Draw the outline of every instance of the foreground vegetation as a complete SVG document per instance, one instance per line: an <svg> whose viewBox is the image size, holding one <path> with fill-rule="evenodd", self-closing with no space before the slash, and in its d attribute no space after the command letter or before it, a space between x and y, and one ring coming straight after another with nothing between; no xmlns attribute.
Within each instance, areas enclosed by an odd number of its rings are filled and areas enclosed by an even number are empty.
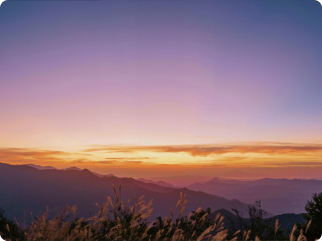
<svg viewBox="0 0 322 241"><path fill-rule="evenodd" d="M68 240L72 241L91 240L129 240L133 241L146 240L170 240L174 241L179 240L241 240L245 241L250 240L285 240L296 241L316 240L322 235L322 193L318 195L314 193L313 200L308 202L305 210L309 213L304 217L307 221L304 225L296 224L290 234L284 232L280 227L278 220L275 221L275 226L273 227L264 219L266 212L260 207L260 201L249 207L250 222L248 224L240 223L240 229L236 231L236 227L232 225L229 229L224 228L224 222L229 222L233 224L233 220L226 220L218 213L214 220L210 220L209 215L211 211L209 208L205 211L200 208L190 213L188 217L181 215L187 202L186 196L182 194L175 208L170 210L170 216L163 218L159 217L154 221L150 223L147 218L152 215L152 200L148 203L144 202L143 197L136 199L135 205L129 206L130 199L125 203L120 199L121 185L118 193L113 185L116 200L115 204L110 197L107 197L107 202L100 206L96 204L99 210L97 214L88 219L80 218L75 218L76 206L65 208L62 213L50 219L48 211L38 218L34 218L31 224L27 227L20 226L18 222L14 223L5 218L0 211L0 235L8 241L22 240L33 241L41 241ZM238 210L233 210L236 214L236 222L241 221L240 215Z"/></svg>

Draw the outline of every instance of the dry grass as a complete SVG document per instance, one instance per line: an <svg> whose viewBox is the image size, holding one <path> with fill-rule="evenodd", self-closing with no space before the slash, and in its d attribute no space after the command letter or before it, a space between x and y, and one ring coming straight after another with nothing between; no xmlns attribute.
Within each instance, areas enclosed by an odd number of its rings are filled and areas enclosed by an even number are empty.
<svg viewBox="0 0 322 241"><path fill-rule="evenodd" d="M149 223L147 218L152 215L152 199L148 204L143 200L143 196L136 200L134 206L129 206L130 199L125 204L120 198L121 184L119 188L119 193L117 193L115 187L113 186L114 193L116 198L115 204L110 197L107 197L107 201L101 205L96 204L99 210L97 214L88 219L75 219L76 206L65 208L62 213L49 220L48 210L39 218L34 219L30 226L23 229L24 234L27 241L47 241L66 240L70 241L111 240L129 240L134 241L145 240L149 241L156 240L174 241L195 240L199 241L204 240L220 241L227 240L228 234L228 230L223 227L224 223L224 217L218 214L212 224L206 227L204 224L207 217L208 213L201 215L201 207L187 217L182 217L182 213L187 202L186 196L181 193L180 198L174 210L170 210L171 216ZM250 230L243 233L243 241L250 240ZM307 241L302 229L297 241ZM290 241L295 241L294 232L297 230L295 225L290 236ZM174 215L179 207L179 219L174 220ZM238 231L232 235L232 240L237 240L237 234L241 232ZM280 226L277 219L275 226L275 234ZM200 227L204 228L200 234ZM258 237L254 240L261 241ZM113 217L109 218L111 212Z"/></svg>

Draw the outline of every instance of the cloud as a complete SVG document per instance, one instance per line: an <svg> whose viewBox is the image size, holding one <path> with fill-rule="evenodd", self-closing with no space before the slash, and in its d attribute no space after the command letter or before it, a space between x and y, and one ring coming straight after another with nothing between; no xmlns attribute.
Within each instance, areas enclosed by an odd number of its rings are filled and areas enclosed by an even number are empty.
<svg viewBox="0 0 322 241"><path fill-rule="evenodd" d="M98 165L96 164L111 165L116 164L120 161L113 160L109 161L92 161L85 159L78 159L80 160L75 160L68 163L71 164L83 164Z"/></svg>
<svg viewBox="0 0 322 241"><path fill-rule="evenodd" d="M157 158L145 157L116 157L112 158L104 158L107 160L140 160L151 159L155 159Z"/></svg>
<svg viewBox="0 0 322 241"><path fill-rule="evenodd" d="M152 163L143 162L143 160L153 159L155 158L143 157L126 157L128 158L121 157L107 158L104 160L98 161L94 161L84 158L88 156L92 156L92 154L84 153L76 153L60 151L46 150L42 150L30 148L0 148L0 162L15 164L27 164L52 165L91 165L89 166L98 165L111 165L115 166L132 165L140 165L143 163L148 164ZM75 160L75 156L81 157Z"/></svg>
<svg viewBox="0 0 322 241"><path fill-rule="evenodd" d="M44 156L61 155L69 155L72 153L62 151L44 150L40 150L28 148L0 148L0 156L5 155L12 155L25 156L40 157Z"/></svg>
<svg viewBox="0 0 322 241"><path fill-rule="evenodd" d="M7 162L20 162L25 163L34 162L32 163L51 161L59 162L62 161L68 156L72 155L72 153L62 151L42 150L33 149L25 148L0 148L0 160L4 160Z"/></svg>
<svg viewBox="0 0 322 241"><path fill-rule="evenodd" d="M228 165L223 164L209 164L211 165L202 166L205 167L224 167Z"/></svg>
<svg viewBox="0 0 322 241"><path fill-rule="evenodd" d="M44 150L29 148L0 148L0 162L15 164L34 164L56 166L65 166L69 165L78 166L82 166L88 168L92 166L112 168L113 167L123 169L127 167L131 169L169 168L178 170L199 168L244 168L267 167L273 168L290 167L322 167L322 163L320 158L322 155L322 146L319 144L302 144L280 143L258 143L260 144L238 145L172 145L150 146L96 146L88 149L83 152L70 152L50 150ZM125 157L125 155L121 155L117 157L108 157L101 159L101 153L96 152L113 152L122 153L153 152L176 153L185 153L197 157L205 157L212 156L212 158L199 158L193 162L189 161L180 163L176 162L165 164L153 162L154 157L140 156ZM248 155L249 153L270 154L264 156L252 155ZM92 156L95 158L87 159L88 156Z"/></svg>
<svg viewBox="0 0 322 241"><path fill-rule="evenodd" d="M78 159L67 163L72 164L78 164L89 165L87 164L94 165L113 165L117 166L122 165L141 164L145 162L141 161L128 161L122 158L116 158L112 160L96 161L92 161L85 159Z"/></svg>
<svg viewBox="0 0 322 241"><path fill-rule="evenodd" d="M312 167L317 166L321 166L322 168L322 161L284 161L280 163L276 162L268 162L270 163L262 162L261 165L264 166L269 166L284 167L301 166L309 167L310 166Z"/></svg>
<svg viewBox="0 0 322 241"><path fill-rule="evenodd" d="M146 152L153 152L176 153L186 153L192 156L201 156L203 157L211 155L216 155L232 153L237 153L241 154L250 153L256 153L274 155L299 155L322 154L322 144L301 144L279 143L266 143L264 144L240 145L172 145L150 146L105 146L95 147L84 150L84 152L96 152L121 153Z"/></svg>

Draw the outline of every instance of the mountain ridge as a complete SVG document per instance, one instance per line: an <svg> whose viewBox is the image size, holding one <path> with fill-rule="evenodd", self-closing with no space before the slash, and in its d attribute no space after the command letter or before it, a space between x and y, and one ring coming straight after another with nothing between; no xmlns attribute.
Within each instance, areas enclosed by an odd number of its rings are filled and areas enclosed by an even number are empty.
<svg viewBox="0 0 322 241"><path fill-rule="evenodd" d="M284 214L263 218L263 221L268 221L271 227L275 226L276 219L280 220L279 221L280 229L282 229L287 232L291 232L294 225L298 222L302 224L303 224L307 221L303 218L303 214L285 213ZM224 216L224 227L228 229L231 229L230 225L232 221L233 222L235 227L239 230L241 228L239 222L236 221L236 215L229 211L225 209L220 209L209 214L209 219L214 220L218 212L219 213L223 216ZM248 222L250 222L249 218L243 218L242 216L242 221L247 224L251 224Z"/></svg>
<svg viewBox="0 0 322 241"><path fill-rule="evenodd" d="M77 205L79 212L76 214L81 217L89 217L89 213L98 211L95 203L105 203L108 195L115 201L112 185L118 186L122 182L122 200L130 199L132 204L134 203L134 196L139 197L144 195L144 201L149 201L153 198L153 207L154 209L152 218L159 216L170 216L170 208L174 208L180 197L180 192L186 195L188 202L184 211L184 215L188 215L190 211L193 211L200 207L205 210L208 207L215 209L224 208L228 209L235 208L245 210L248 205L237 200L230 200L220 197L202 192L196 192L185 188L183 189L164 187L151 183L144 183L131 178L105 177L107 176L99 177L86 169L81 171L73 170L39 170L35 168L24 165L20 165L16 166L8 164L0 163L0 194L0 207L4 209L7 214L14 214L11 218L16 217L20 221L25 214L29 217L31 212L35 215L42 213L46 210L48 205L50 210L61 211L67 205Z"/></svg>
<svg viewBox="0 0 322 241"><path fill-rule="evenodd" d="M305 212L305 206L308 200L312 198L313 193L318 193L322 192L322 181L314 179L290 179L282 178L280 179L266 178L254 180L224 180L212 179L205 183L197 183L187 186L188 189L196 191L202 191L207 193L224 197L228 199L232 199L235 198L245 203L253 203L258 200L262 200L262 204L263 208L277 215L285 213L293 213L297 214Z"/></svg>

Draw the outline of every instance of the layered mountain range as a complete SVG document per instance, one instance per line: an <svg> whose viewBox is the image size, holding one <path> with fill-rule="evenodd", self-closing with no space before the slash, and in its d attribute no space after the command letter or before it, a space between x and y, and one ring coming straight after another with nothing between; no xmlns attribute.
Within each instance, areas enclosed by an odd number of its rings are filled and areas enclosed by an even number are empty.
<svg viewBox="0 0 322 241"><path fill-rule="evenodd" d="M248 181L229 179L214 178L206 183L196 183L185 187L190 190L199 191L214 195L217 195L229 199L235 198L245 203L253 203L258 200L261 200L262 206L263 208L276 215L286 213L295 213L297 214L305 212L305 206L307 202L312 199L312 194L322 192L322 180L284 179L275 179L267 178Z"/></svg>
<svg viewBox="0 0 322 241"><path fill-rule="evenodd" d="M195 191L184 188L176 188L160 186L154 183L147 183L130 178L120 178L113 176L100 176L86 169L82 170L74 169L60 170L49 168L41 169L33 167L29 165L12 165L0 163L0 207L5 210L7 216L10 218L16 217L19 221L26 222L30 219L30 212L34 216L45 212L48 207L52 216L60 211L67 205L77 205L78 211L76 215L79 217L87 217L99 211L95 204L96 203L100 204L105 203L108 195L115 201L112 185L116 185L117 191L120 183L122 185L121 198L125 201L130 198L132 205L136 197L138 198L144 195L144 200L148 202L153 198L153 211L151 219L160 216L170 216L170 208L175 208L181 193L185 194L188 201L183 214L188 215L190 211L195 210L200 207L204 209L209 207L213 210L224 209L230 210L233 208L246 211L248 205L235 199L231 200L199 191Z"/></svg>

